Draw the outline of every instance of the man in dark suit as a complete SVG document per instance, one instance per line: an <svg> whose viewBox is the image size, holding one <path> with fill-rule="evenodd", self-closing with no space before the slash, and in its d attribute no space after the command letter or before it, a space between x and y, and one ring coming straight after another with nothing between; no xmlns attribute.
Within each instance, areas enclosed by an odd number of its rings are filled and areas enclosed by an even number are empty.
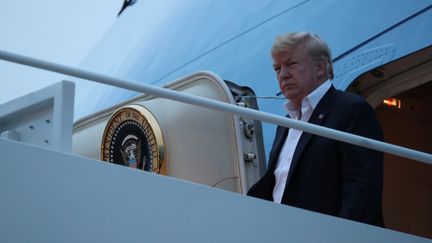
<svg viewBox="0 0 432 243"><path fill-rule="evenodd" d="M278 126L277 131L269 159L268 168L264 176L254 185L250 188L248 195L288 205L383 227L383 221L381 204L383 167L383 153L314 135L298 130ZM335 89L329 80L333 78L333 70L330 50L325 42L316 35L306 32L295 32L277 37L271 51L275 70L281 91L288 100L285 105L290 118L307 122L374 139L382 140L383 136L382 131L372 108L362 97Z"/></svg>

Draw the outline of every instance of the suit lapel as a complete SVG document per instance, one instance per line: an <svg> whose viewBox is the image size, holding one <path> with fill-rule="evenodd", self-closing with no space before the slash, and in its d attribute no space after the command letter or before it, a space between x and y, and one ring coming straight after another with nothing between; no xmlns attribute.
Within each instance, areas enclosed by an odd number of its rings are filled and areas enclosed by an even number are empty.
<svg viewBox="0 0 432 243"><path fill-rule="evenodd" d="M280 152L286 139L288 132L289 129L284 127L278 127L274 144L273 143L272 149L269 160L269 165L268 172L269 170L272 174L273 173L276 167L279 155Z"/></svg>
<svg viewBox="0 0 432 243"><path fill-rule="evenodd" d="M314 110L308 122L312 124L321 125L327 117L329 115L330 109L333 104L333 98L335 93L335 89L332 85L331 87L326 93L320 101ZM286 189L299 160L301 155L308 142L309 142L313 135L307 132L303 132L296 147L291 164L288 175L286 185Z"/></svg>

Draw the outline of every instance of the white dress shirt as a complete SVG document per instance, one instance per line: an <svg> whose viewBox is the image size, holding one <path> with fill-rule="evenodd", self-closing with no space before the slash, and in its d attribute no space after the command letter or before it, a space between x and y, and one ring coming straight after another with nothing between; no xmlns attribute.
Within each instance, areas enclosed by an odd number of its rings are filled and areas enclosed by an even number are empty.
<svg viewBox="0 0 432 243"><path fill-rule="evenodd" d="M274 172L276 180L275 186L273 190L273 200L277 203L281 203L282 198L286 183L288 174L291 164L294 152L303 131L292 128L290 128L287 137L279 155L276 168ZM329 90L331 86L331 82L327 80L302 100L301 108L301 112L295 109L293 103L288 100L285 104L285 108L286 108L291 119L300 120L306 122L308 121L315 108L325 93Z"/></svg>

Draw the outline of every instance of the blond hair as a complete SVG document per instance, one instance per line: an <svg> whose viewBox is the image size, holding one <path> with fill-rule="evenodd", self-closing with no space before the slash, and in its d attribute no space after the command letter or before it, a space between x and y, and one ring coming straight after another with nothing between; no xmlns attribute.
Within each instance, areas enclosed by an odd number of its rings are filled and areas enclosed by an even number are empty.
<svg viewBox="0 0 432 243"><path fill-rule="evenodd" d="M322 61L326 62L327 76L328 79L333 79L334 77L332 60L331 55L331 51L326 42L323 41L318 35L307 32L291 32L283 35L277 36L271 50L272 58L276 54L286 51L299 46L302 44L304 45L306 51L313 60L318 61Z"/></svg>

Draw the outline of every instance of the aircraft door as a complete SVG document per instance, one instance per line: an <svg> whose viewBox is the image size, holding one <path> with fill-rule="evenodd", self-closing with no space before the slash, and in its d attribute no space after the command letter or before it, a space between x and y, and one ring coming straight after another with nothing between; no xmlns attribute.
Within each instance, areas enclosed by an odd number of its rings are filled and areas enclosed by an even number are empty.
<svg viewBox="0 0 432 243"><path fill-rule="evenodd" d="M250 120L226 113L149 95L142 95L133 99L83 119L75 123L73 135L73 151L78 154L122 165L191 181L222 189L242 193L246 193L249 187L261 177L265 169L265 159L260 122ZM189 94L247 107L257 108L256 102L253 91L246 87L241 87L230 82L226 83L214 74L206 72L200 72L167 84L166 88Z"/></svg>

